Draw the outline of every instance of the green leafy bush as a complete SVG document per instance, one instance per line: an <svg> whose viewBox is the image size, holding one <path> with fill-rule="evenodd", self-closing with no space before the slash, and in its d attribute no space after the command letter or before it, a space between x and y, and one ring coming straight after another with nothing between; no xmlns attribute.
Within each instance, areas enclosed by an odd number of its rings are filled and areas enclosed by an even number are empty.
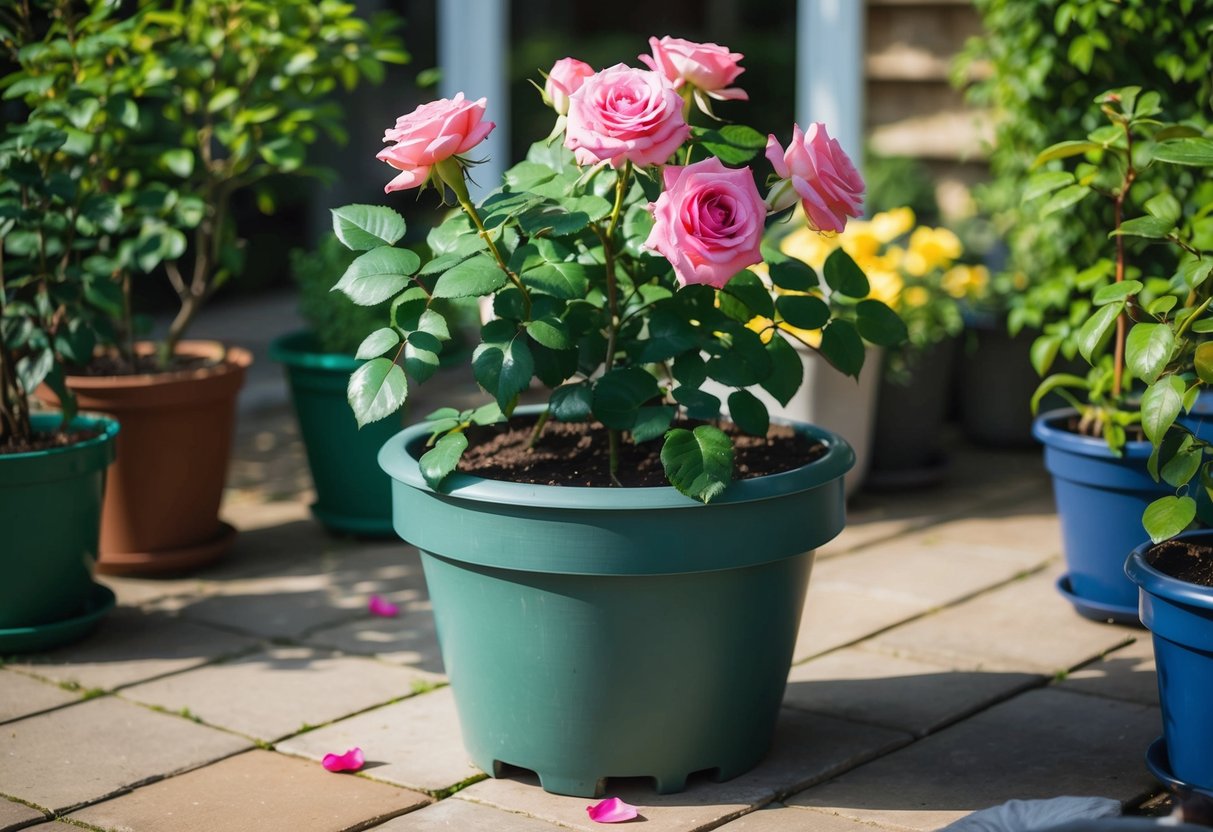
<svg viewBox="0 0 1213 832"><path fill-rule="evenodd" d="M296 249L291 252L291 272L299 291L299 310L317 341L318 346L325 352L354 355L366 332L374 330L387 314L387 304L371 307L356 305L340 293L331 293L333 287L355 258L355 254L343 246L334 235L325 235L315 250Z"/></svg>

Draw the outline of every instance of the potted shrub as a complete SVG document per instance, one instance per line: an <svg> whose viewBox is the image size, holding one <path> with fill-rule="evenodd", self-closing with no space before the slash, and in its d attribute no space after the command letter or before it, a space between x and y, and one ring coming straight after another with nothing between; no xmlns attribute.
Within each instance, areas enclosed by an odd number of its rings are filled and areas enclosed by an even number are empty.
<svg viewBox="0 0 1213 832"><path fill-rule="evenodd" d="M571 58L556 62L544 85L546 98L559 115L555 132L506 173L504 185L474 206L465 185L467 159L493 125L483 119L487 103L457 97L422 105L387 130L381 158L398 171L387 192L430 185L453 195L461 210L429 233L430 261L393 245L401 234L397 216L387 207L342 211L337 220L360 253L336 287L358 303L391 302L392 316L366 338L359 353L372 357L350 378L350 404L363 424L386 417L406 401L409 385L434 373L447 328L433 301L453 297L489 297L495 318L484 324L472 360L474 376L492 400L476 410L441 409L391 439L379 456L392 480L395 530L420 549L466 744L476 764L496 776L504 763L534 769L548 791L591 796L612 776L651 776L662 793L680 790L691 772L709 768L722 780L756 765L771 741L815 547L835 536L844 524L843 476L854 460L844 440L815 426L775 424L750 388L761 388L786 403L800 386L803 368L795 349L773 322L764 335L747 326L756 318L782 318L806 330L821 329L820 355L853 377L863 365L865 340L892 346L904 338L904 326L887 305L870 298L868 280L846 251L835 251L821 272L830 290L855 299L852 318L833 314L812 267L790 259L768 263L772 284L801 294L773 297L756 273L767 217L802 203L813 226L837 231L858 214L863 182L823 125L793 129L789 147L740 125L695 127L697 107L746 94L734 86L741 56L717 45L654 37L646 71L621 64L597 71ZM776 175L764 202L747 162L764 148ZM536 381L548 390L546 405L518 408L518 397ZM708 378L728 387L727 402L702 390ZM719 419L726 403L733 423Z"/></svg>
<svg viewBox="0 0 1213 832"><path fill-rule="evenodd" d="M309 328L280 336L270 346L270 356L285 367L292 394L292 399L317 497L310 509L317 520L329 530L340 533L373 536L392 536L390 479L379 469L376 458L379 448L402 427L401 419L384 419L359 428L347 404L346 389L350 375L363 363L355 355L364 334L387 313L386 307L362 307L330 293L334 283L355 258L334 236L326 236L315 251L295 250L291 256L292 273L300 294L299 310Z"/></svg>
<svg viewBox="0 0 1213 832"><path fill-rule="evenodd" d="M1136 587L1125 579L1114 551L1131 549L1142 535L1142 511L1152 505L1146 528L1165 520L1149 518L1168 508L1165 523L1182 530L1195 514L1184 514L1196 501L1167 495L1191 478L1181 466L1161 466L1150 444L1161 440L1184 407L1194 404L1198 389L1176 391L1178 376L1168 376L1168 388L1156 384L1170 360L1172 325L1184 331L1199 325L1193 264L1185 259L1172 275L1130 269L1127 240L1159 240L1179 222L1182 204L1200 198L1199 181L1183 171L1162 182L1154 169L1148 182L1139 182L1140 167L1170 167L1174 139L1197 131L1192 127L1159 123L1159 95L1130 87L1102 94L1097 101L1110 123L1080 140L1063 142L1042 152L1038 162L1082 156L1074 170L1050 170L1036 175L1031 192L1050 195L1045 212L1062 210L1093 193L1113 201L1112 258L1103 258L1080 271L1064 329L1047 330L1033 345L1033 360L1043 373L1060 351L1075 349L1093 366L1086 376L1060 372L1044 379L1033 400L1033 409L1050 390L1063 396L1073 408L1039 415L1033 432L1045 445L1046 466L1052 472L1069 571L1058 586L1079 611L1094 617L1136 622Z"/></svg>
<svg viewBox="0 0 1213 832"><path fill-rule="evenodd" d="M47 649L85 634L115 603L113 592L93 580L106 469L113 459L117 422L99 415L77 413L72 396L64 390L62 413L31 409L32 390L46 381L63 391L64 362L91 350L94 325L105 320L90 300L94 279L83 264L105 252L128 226L128 212L106 192L96 166L106 152L81 139L102 104L96 90L83 85L65 99L42 98L23 119L6 120L0 128L0 530L0 654ZM40 27L27 19L0 17L5 33L0 44L8 57L26 46L44 43L59 49L105 49L100 41L76 36L71 18L43 22ZM0 87L22 82L10 76Z"/></svg>
<svg viewBox="0 0 1213 832"><path fill-rule="evenodd" d="M22 78L53 79L50 84L21 89L29 100L50 90L63 96L82 78L103 86L115 70L127 76L125 84L109 86L116 115L101 124L103 142L120 123L134 126L115 148L120 154L111 187L124 200L134 199L129 190L138 182L144 219L138 236L112 252L97 266L125 276L108 294L118 323L95 358L77 360L66 382L84 407L116 415L125 424L104 511L101 569L108 572L145 574L180 570L213 561L229 550L236 531L218 518L233 428L235 399L252 356L238 347L186 340L189 324L215 291L243 268L243 253L230 206L237 191L260 187L260 202L271 196L264 187L272 175L311 173L304 165L307 147L323 132L342 140L340 107L329 98L340 82L348 88L364 76L380 77L382 60L403 60L386 21L368 23L354 16L352 6L291 1L271 4L191 1L166 9L143 3L117 32L124 48L108 63L84 53L70 63L61 53L45 50L20 55ZM163 275L181 303L164 339L138 342L131 309L132 271ZM74 3L60 2L64 13L78 17L81 28L99 27L120 13L112 8L84 16Z"/></svg>

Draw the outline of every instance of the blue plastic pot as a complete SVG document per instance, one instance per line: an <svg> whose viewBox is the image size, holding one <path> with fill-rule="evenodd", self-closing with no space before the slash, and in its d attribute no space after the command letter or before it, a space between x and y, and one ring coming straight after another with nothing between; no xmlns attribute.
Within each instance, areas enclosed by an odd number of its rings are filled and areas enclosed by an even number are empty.
<svg viewBox="0 0 1213 832"><path fill-rule="evenodd" d="M1213 689L1213 589L1179 580L1155 569L1146 560L1152 544L1146 543L1134 548L1125 563L1124 572L1140 590L1140 615L1142 623L1152 632L1165 740L1170 773L1178 780L1202 790L1213 790L1213 710L1210 706L1210 693ZM1198 545L1213 546L1213 531L1201 530L1180 534L1178 538Z"/></svg>
<svg viewBox="0 0 1213 832"><path fill-rule="evenodd" d="M1146 441L1126 442L1121 458L1113 455L1102 438L1085 437L1067 430L1062 425L1076 414L1071 408L1043 413L1033 423L1033 435L1045 445L1045 466L1053 478L1054 492L1062 533L1067 572L1058 586L1079 613L1097 620L1113 620L1119 623L1137 624L1137 587L1124 576L1123 555L1149 537L1140 522L1146 506L1161 496L1175 492L1166 482L1155 482L1146 469L1152 446Z"/></svg>
<svg viewBox="0 0 1213 832"><path fill-rule="evenodd" d="M393 479L394 522L398 535L420 548L444 662L452 686L466 747L477 766L496 777L504 764L535 770L546 791L594 797L609 777L652 777L659 793L679 792L692 772L708 770L721 781L756 766L770 746L789 668L815 549L836 536L844 525L843 477L855 459L845 440L807 425L796 429L827 444L826 455L801 469L735 483L711 504L703 506L669 488L595 488L528 485L454 474L441 494L425 485L417 463L429 430L419 424L402 431L383 447L378 462Z"/></svg>

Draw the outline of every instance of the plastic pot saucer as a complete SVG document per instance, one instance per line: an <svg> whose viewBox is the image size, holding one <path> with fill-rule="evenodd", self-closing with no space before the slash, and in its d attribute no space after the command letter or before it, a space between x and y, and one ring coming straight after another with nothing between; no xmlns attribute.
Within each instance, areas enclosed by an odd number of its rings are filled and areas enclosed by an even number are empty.
<svg viewBox="0 0 1213 832"><path fill-rule="evenodd" d="M1062 575L1056 582L1056 589L1075 609L1082 616L1095 621L1142 627L1137 606L1124 606L1097 601L1076 595L1071 588L1069 574Z"/></svg>
<svg viewBox="0 0 1213 832"><path fill-rule="evenodd" d="M112 590L105 585L94 583L82 613L64 620L34 626L0 629L0 655L15 653L38 652L45 651L81 638L91 630L116 604L116 598Z"/></svg>
<svg viewBox="0 0 1213 832"><path fill-rule="evenodd" d="M1192 794L1198 795L1213 802L1213 791L1194 786L1179 780L1171 773L1165 738L1161 735L1148 747L1145 757L1146 764L1152 775L1171 790L1179 795Z"/></svg>

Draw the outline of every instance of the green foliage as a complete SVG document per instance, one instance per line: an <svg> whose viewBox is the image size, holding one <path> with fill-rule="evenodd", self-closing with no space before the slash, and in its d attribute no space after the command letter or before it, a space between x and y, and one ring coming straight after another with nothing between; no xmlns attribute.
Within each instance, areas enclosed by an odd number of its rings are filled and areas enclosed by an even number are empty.
<svg viewBox="0 0 1213 832"><path fill-rule="evenodd" d="M1090 197L1077 185L1059 191L1048 213L1035 201L1039 187L1064 188L1070 180L1054 177L1064 153L1084 156L1102 142L1100 113L1089 106L1098 93L1119 84L1132 83L1156 92L1152 100L1174 120L1202 129L1209 124L1210 112L1213 8L1196 0L977 0L985 34L970 41L953 75L958 84L973 76L981 78L967 88L971 104L992 110L998 120L990 155L993 182L975 192L981 211L990 216L1009 250L1008 269L993 279L990 303L1008 311L1012 332L1068 319L1084 293L1081 272L1110 253L1106 232L1114 224L1110 203ZM1155 166L1142 169L1134 194L1144 200L1159 192L1174 192L1182 202L1192 197L1200 178ZM1174 249L1133 244L1134 262L1148 274L1171 275L1176 262ZM1059 149L1042 174L1033 164L1040 149L1053 145ZM1070 330L1063 324L1061 337L1067 341ZM1083 179L1088 171L1080 166L1075 172Z"/></svg>
<svg viewBox="0 0 1213 832"><path fill-rule="evenodd" d="M360 306L347 299L345 295L332 291L337 281L356 256L344 247L335 236L326 235L315 250L296 249L290 253L291 271L299 293L299 311L310 329L315 335L321 349L326 352L352 355L356 352L364 337L385 319L389 304L385 303L373 307Z"/></svg>

